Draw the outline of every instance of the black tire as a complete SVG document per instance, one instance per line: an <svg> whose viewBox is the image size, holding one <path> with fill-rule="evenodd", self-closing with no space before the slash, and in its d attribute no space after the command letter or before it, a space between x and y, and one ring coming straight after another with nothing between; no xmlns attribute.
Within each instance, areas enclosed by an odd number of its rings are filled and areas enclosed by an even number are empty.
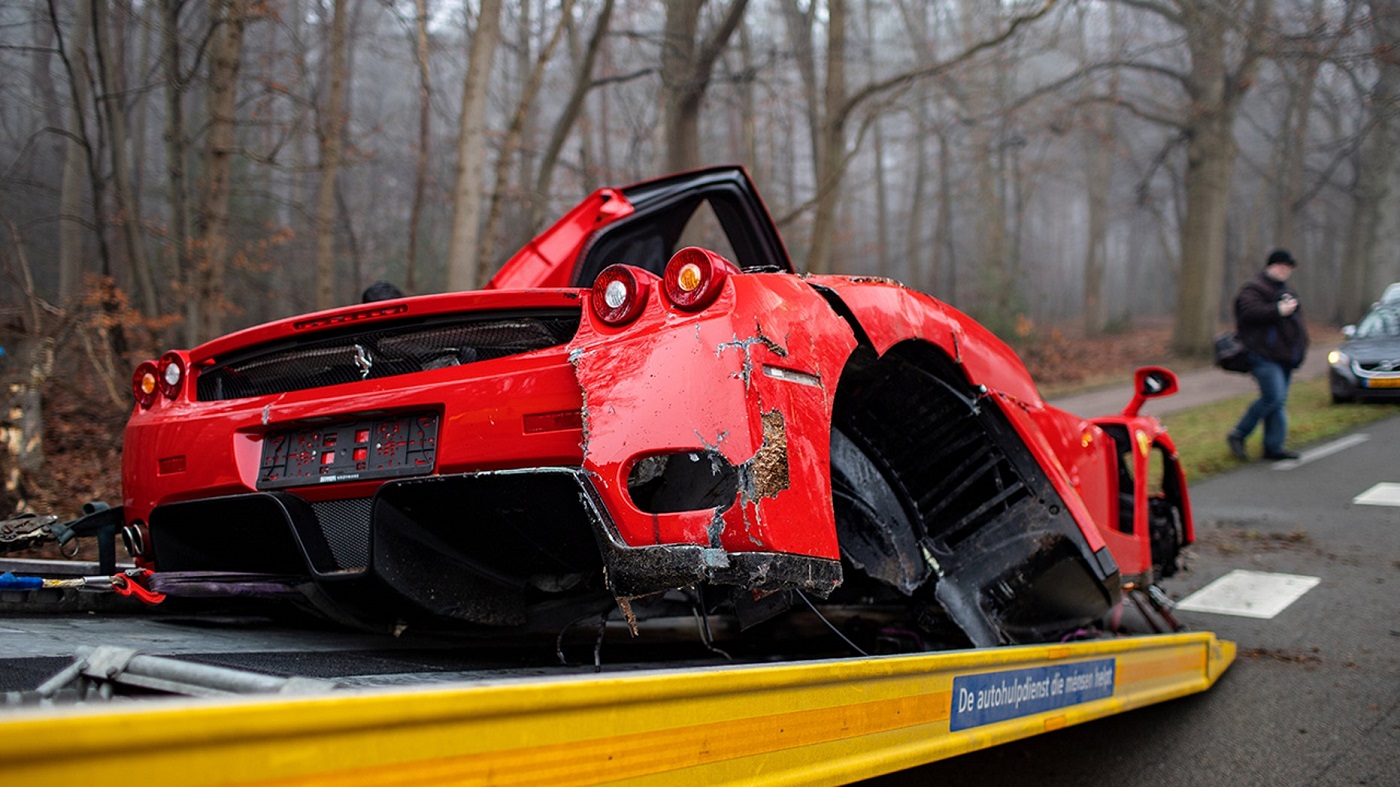
<svg viewBox="0 0 1400 787"><path fill-rule="evenodd" d="M1334 373L1329 375L1329 386L1332 404L1345 404L1355 402L1357 397L1355 389L1346 381Z"/></svg>
<svg viewBox="0 0 1400 787"><path fill-rule="evenodd" d="M1173 576L1179 569L1179 554L1184 541L1184 534L1178 509L1163 497L1154 497L1149 500L1149 530L1150 550L1154 571L1154 580L1161 580Z"/></svg>

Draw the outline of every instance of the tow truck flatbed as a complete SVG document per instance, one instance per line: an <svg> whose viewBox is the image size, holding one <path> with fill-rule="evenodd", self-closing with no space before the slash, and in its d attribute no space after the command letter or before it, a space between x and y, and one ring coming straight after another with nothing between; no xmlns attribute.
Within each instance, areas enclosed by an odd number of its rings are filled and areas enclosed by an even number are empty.
<svg viewBox="0 0 1400 787"><path fill-rule="evenodd" d="M426 663L421 651L386 646L383 663L399 662L385 673L294 682L278 693L22 707L0 711L0 767L11 779L44 784L138 773L161 784L304 783L675 783L838 784L900 770L1209 689L1234 659L1235 645L1198 632L936 653L729 665L698 663L660 668L626 661L595 675L592 664L545 669L494 664L477 669L406 669L402 663ZM303 659L313 678L332 670L316 661L362 657L365 640L358 634L329 631L285 638L202 635L196 648L168 623L87 615L46 617L0 619L0 627L12 633L48 631L25 646L10 642L36 659L59 638L72 646L101 640L216 664L210 654L236 641L257 658Z"/></svg>

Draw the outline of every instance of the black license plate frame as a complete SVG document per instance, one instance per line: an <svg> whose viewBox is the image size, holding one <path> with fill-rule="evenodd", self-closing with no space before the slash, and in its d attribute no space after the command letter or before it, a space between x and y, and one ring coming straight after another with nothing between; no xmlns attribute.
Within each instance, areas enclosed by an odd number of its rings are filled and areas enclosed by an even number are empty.
<svg viewBox="0 0 1400 787"><path fill-rule="evenodd" d="M261 490L408 477L431 474L435 467L439 419L437 413L417 413L331 422L271 432L263 436L257 486Z"/></svg>

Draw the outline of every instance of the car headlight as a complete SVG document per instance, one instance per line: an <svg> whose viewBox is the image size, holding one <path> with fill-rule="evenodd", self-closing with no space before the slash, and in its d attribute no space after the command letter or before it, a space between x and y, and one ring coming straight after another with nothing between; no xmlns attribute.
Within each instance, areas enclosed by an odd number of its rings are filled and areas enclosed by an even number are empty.
<svg viewBox="0 0 1400 787"><path fill-rule="evenodd" d="M1340 350L1333 350L1328 353L1327 359L1330 365L1335 366L1350 366L1350 357Z"/></svg>

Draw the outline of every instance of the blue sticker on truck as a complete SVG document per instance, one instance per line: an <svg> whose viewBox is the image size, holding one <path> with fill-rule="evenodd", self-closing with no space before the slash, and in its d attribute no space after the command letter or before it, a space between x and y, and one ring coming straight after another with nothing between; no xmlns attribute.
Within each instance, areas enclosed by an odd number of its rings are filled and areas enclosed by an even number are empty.
<svg viewBox="0 0 1400 787"><path fill-rule="evenodd" d="M1115 685L1116 659L1109 658L1097 660L962 676L954 679L951 702L950 731L957 731L1070 706L1112 696Z"/></svg>

